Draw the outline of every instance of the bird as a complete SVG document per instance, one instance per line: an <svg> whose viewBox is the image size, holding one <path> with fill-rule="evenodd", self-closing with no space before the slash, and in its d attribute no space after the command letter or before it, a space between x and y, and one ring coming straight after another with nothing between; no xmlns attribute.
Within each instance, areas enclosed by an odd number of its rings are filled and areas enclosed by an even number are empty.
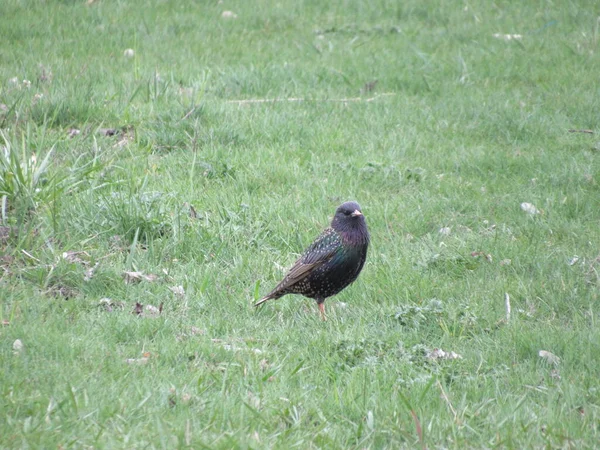
<svg viewBox="0 0 600 450"><path fill-rule="evenodd" d="M270 300L277 299L287 294L300 294L306 297L314 299L317 303L322 320L326 320L324 304L325 299L338 293L357 279L366 261L370 238L364 215L359 204L353 200L342 204L338 207L329 227L320 234L289 270L281 282L270 292L253 305L256 307Z"/></svg>

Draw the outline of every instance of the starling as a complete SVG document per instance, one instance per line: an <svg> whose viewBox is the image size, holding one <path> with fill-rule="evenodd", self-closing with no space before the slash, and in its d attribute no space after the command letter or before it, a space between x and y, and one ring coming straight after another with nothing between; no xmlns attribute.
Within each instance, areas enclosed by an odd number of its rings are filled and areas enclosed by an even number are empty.
<svg viewBox="0 0 600 450"><path fill-rule="evenodd" d="M322 319L326 321L324 306L325 299L338 293L355 280L363 268L366 259L369 242L369 235L366 223L360 207L357 202L347 202L338 207L330 227L324 230L292 267L281 282L267 295L253 306L257 306L271 299L277 299L287 294L300 294L316 300Z"/></svg>

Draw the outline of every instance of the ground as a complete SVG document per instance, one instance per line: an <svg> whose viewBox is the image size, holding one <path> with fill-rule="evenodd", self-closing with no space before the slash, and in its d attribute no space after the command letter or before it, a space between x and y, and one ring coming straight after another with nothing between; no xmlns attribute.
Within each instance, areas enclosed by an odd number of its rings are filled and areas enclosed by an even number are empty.
<svg viewBox="0 0 600 450"><path fill-rule="evenodd" d="M4 0L0 4L0 185L1 205L0 350L0 446L4 448L594 448L600 439L600 334L598 323L600 280L600 98L598 89L600 24L596 2L288 1L224 1ZM326 302L329 320L321 322L314 301L290 295L256 309L250 305L270 290L346 199L361 203L373 242L365 268L356 283Z"/></svg>

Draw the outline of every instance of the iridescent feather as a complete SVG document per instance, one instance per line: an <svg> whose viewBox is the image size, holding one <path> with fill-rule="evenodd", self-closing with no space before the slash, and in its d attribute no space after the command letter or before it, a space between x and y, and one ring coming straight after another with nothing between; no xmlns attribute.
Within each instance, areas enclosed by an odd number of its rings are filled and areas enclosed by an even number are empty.
<svg viewBox="0 0 600 450"><path fill-rule="evenodd" d="M326 298L338 293L357 278L365 263L369 241L369 235L364 218L358 204L354 202L346 202L338 208L331 224L309 247L290 269L282 281L267 295L254 305L257 306L269 300L279 298L287 294L300 294L316 300L323 317L324 313L323 303Z"/></svg>

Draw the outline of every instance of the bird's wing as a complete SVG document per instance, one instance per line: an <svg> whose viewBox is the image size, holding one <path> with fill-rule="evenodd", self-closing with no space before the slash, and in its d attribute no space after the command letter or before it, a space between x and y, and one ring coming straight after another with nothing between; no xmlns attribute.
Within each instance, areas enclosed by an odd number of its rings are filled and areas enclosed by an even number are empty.
<svg viewBox="0 0 600 450"><path fill-rule="evenodd" d="M305 278L313 271L327 262L336 254L340 247L341 243L340 235L332 229L328 228L315 240L302 256L290 269L284 279L276 287L273 292L284 290Z"/></svg>

